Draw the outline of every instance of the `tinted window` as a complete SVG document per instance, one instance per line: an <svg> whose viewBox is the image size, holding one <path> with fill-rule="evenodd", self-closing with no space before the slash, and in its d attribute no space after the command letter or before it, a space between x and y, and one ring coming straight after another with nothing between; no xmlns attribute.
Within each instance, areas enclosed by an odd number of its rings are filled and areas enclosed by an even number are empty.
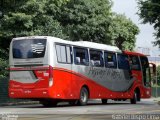
<svg viewBox="0 0 160 120"><path fill-rule="evenodd" d="M71 63L71 50L70 46L64 45L56 45L57 58L58 62L65 63Z"/></svg>
<svg viewBox="0 0 160 120"><path fill-rule="evenodd" d="M147 57L140 57L141 62L142 66L143 80L144 84L146 87L150 87L150 80L151 82L150 71Z"/></svg>
<svg viewBox="0 0 160 120"><path fill-rule="evenodd" d="M138 56L129 56L129 61L131 69L132 70L140 70L140 64Z"/></svg>
<svg viewBox="0 0 160 120"><path fill-rule="evenodd" d="M110 68L116 68L117 67L116 54L114 53L105 52L104 54L105 62L105 67Z"/></svg>
<svg viewBox="0 0 160 120"><path fill-rule="evenodd" d="M80 65L89 65L88 51L87 49L83 48L74 48L74 58L75 64Z"/></svg>
<svg viewBox="0 0 160 120"><path fill-rule="evenodd" d="M147 57L140 57L142 66L142 69L145 69L149 67L148 61Z"/></svg>
<svg viewBox="0 0 160 120"><path fill-rule="evenodd" d="M30 40L26 39L28 40L17 40L13 41L13 58L25 59L28 58L39 58L44 57L46 46L46 39L28 39Z"/></svg>
<svg viewBox="0 0 160 120"><path fill-rule="evenodd" d="M128 56L123 54L118 54L118 57L117 55L119 69L123 69L128 70L130 69L129 63Z"/></svg>
<svg viewBox="0 0 160 120"><path fill-rule="evenodd" d="M92 65L93 66L100 67L104 66L103 57L103 53L101 51L91 50L90 51L90 61Z"/></svg>

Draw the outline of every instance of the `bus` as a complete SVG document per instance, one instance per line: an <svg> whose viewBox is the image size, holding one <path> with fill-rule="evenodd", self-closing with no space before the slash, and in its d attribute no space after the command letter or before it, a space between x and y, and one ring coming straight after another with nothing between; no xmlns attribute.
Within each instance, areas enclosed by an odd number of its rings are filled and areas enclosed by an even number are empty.
<svg viewBox="0 0 160 120"><path fill-rule="evenodd" d="M9 61L10 78L9 83L9 96L12 98L27 99L38 100L42 104L47 107L56 106L58 102L65 101L69 102L72 105L86 105L89 99L101 99L102 104L107 104L108 99L119 100L125 100L129 99L132 104L136 104L137 101L140 101L140 98L148 98L151 96L150 83L150 73L148 70L148 61L147 57L141 54L124 51L122 51L118 48L114 46L106 45L92 42L84 41L71 41L63 40L59 38L48 36L30 36L28 37L23 37L13 38L10 44ZM131 65L129 58L131 58L134 63L134 56L136 59L136 63Z"/></svg>

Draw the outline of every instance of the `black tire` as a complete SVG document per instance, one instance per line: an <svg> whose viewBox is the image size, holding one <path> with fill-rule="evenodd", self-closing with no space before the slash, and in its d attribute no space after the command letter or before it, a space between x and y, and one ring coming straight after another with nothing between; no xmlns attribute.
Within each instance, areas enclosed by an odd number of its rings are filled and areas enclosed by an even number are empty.
<svg viewBox="0 0 160 120"><path fill-rule="evenodd" d="M109 99L101 99L102 103L103 104L107 104L108 100Z"/></svg>
<svg viewBox="0 0 160 120"><path fill-rule="evenodd" d="M87 104L88 100L88 90L84 87L82 87L80 93L80 97L78 101L78 105L83 106Z"/></svg>
<svg viewBox="0 0 160 120"><path fill-rule="evenodd" d="M136 104L137 102L137 93L135 91L132 99L130 99L131 104Z"/></svg>
<svg viewBox="0 0 160 120"><path fill-rule="evenodd" d="M141 98L140 93L137 93L137 101L140 102L141 100Z"/></svg>
<svg viewBox="0 0 160 120"><path fill-rule="evenodd" d="M40 101L41 104L45 107L56 107L58 102L57 101L47 100L43 100L45 101Z"/></svg>

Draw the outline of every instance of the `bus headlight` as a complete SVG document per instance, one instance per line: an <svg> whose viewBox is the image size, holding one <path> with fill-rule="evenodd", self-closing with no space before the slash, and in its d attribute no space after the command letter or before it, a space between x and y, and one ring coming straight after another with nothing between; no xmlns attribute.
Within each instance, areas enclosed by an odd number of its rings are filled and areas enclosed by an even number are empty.
<svg viewBox="0 0 160 120"><path fill-rule="evenodd" d="M150 92L148 91L145 92L147 93L145 94L150 95Z"/></svg>

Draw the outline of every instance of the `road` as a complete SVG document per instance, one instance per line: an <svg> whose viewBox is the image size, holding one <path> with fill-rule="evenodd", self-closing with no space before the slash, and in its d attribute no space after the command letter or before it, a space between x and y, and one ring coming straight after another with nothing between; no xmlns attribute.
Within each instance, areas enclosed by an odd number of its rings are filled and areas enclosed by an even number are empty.
<svg viewBox="0 0 160 120"><path fill-rule="evenodd" d="M90 100L87 106L70 106L66 103L62 103L57 106L58 107L48 108L44 107L40 104L28 105L6 106L1 106L0 109L0 119L5 119L6 117L13 119L9 119L7 120L12 120L15 118L14 120L43 120L41 119L50 120L96 120L101 119L99 120L114 119L128 119L128 117L136 117L138 120L137 116L138 115L138 117L142 117L146 119L151 119L151 117L155 119L160 119L160 105L158 105L155 101L151 100L143 100L140 102L136 104L132 104L131 105L129 101L121 102L113 101L109 101L107 105L102 105L100 100ZM140 115L151 115L149 116L140 116ZM130 115L134 115L135 116L132 116Z"/></svg>

